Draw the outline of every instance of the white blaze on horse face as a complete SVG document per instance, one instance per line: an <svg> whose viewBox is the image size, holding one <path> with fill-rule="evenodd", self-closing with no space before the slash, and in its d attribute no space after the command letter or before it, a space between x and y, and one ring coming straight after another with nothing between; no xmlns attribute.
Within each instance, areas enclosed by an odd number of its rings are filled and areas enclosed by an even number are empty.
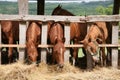
<svg viewBox="0 0 120 80"><path fill-rule="evenodd" d="M61 54L60 58L62 61L62 54L63 50L64 49L60 48L60 56Z"/></svg>
<svg viewBox="0 0 120 80"><path fill-rule="evenodd" d="M60 48L60 53L62 56L62 52L63 50L64 49Z"/></svg>

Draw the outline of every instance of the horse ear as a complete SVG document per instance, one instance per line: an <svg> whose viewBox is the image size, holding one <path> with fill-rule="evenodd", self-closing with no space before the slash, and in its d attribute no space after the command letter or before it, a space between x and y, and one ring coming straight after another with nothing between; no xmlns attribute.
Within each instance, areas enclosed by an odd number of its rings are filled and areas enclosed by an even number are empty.
<svg viewBox="0 0 120 80"><path fill-rule="evenodd" d="M61 8L63 6L59 4L58 7Z"/></svg>
<svg viewBox="0 0 120 80"><path fill-rule="evenodd" d="M78 42L81 43L83 44L84 42L84 40Z"/></svg>
<svg viewBox="0 0 120 80"><path fill-rule="evenodd" d="M62 6L63 5L60 5L60 9Z"/></svg>
<svg viewBox="0 0 120 80"><path fill-rule="evenodd" d="M60 4L57 6L60 7Z"/></svg>

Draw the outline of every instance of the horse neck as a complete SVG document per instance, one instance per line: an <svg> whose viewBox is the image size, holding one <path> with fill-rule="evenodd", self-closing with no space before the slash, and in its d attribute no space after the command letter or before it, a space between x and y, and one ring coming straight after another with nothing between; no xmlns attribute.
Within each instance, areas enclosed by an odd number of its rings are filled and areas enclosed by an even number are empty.
<svg viewBox="0 0 120 80"><path fill-rule="evenodd" d="M68 16L73 16L75 15L67 11L63 11L62 14Z"/></svg>
<svg viewBox="0 0 120 80"><path fill-rule="evenodd" d="M61 8L62 9L58 9L57 12L53 12L57 14L55 15L59 15L68 16L73 16L75 15L70 12L66 10Z"/></svg>
<svg viewBox="0 0 120 80"><path fill-rule="evenodd" d="M73 16L75 15L71 13L68 11L65 10L61 11L61 14L67 16Z"/></svg>

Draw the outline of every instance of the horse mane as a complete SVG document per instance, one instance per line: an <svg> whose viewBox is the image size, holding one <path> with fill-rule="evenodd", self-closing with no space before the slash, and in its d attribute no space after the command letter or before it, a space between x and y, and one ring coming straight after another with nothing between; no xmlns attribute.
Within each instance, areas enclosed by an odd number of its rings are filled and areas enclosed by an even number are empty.
<svg viewBox="0 0 120 80"><path fill-rule="evenodd" d="M63 31L63 35L64 33L64 23L63 23L59 21L55 22L54 21L51 25L50 29L52 29L52 27L56 27L54 25L58 24L62 27ZM62 41L65 42L65 38L63 37ZM57 38L55 41L55 45L57 42ZM49 29L49 31L50 31L50 30Z"/></svg>
<svg viewBox="0 0 120 80"><path fill-rule="evenodd" d="M28 26L30 26L33 22L36 23L40 28L42 26L42 22L34 21L30 21Z"/></svg>
<svg viewBox="0 0 120 80"><path fill-rule="evenodd" d="M50 28L54 26L53 25L58 23L58 25L59 23L64 31L64 24L62 22L58 21L56 22L54 22L52 23Z"/></svg>
<svg viewBox="0 0 120 80"><path fill-rule="evenodd" d="M62 8L62 6L60 4L53 10L52 15L61 15L70 16L74 16L74 14L67 10Z"/></svg>

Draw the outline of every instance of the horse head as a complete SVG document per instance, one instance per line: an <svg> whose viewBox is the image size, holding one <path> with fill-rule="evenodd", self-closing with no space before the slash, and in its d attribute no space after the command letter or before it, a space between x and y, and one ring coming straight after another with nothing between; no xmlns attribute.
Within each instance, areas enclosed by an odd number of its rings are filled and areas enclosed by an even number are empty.
<svg viewBox="0 0 120 80"><path fill-rule="evenodd" d="M64 15L69 16L73 16L75 15L70 12L64 9L63 9L61 5L59 5L53 10L52 15L62 15L66 16Z"/></svg>
<svg viewBox="0 0 120 80"><path fill-rule="evenodd" d="M62 6L60 4L53 10L52 15L58 15L60 11Z"/></svg>
<svg viewBox="0 0 120 80"><path fill-rule="evenodd" d="M40 44L41 30L42 22L37 22L34 21L30 22L30 23L27 29L26 34L26 47L27 51L28 59L30 63L36 63L38 55L38 51L37 50L38 44Z"/></svg>
<svg viewBox="0 0 120 80"><path fill-rule="evenodd" d="M32 45L35 45L31 42L26 44L27 46L27 53L28 55L27 56L29 63L36 63L37 58L38 54L37 49L35 48L38 48Z"/></svg>
<svg viewBox="0 0 120 80"><path fill-rule="evenodd" d="M57 63L59 68L63 68L64 64L64 54L65 50L64 43L63 42L59 42L54 46L53 51L53 58Z"/></svg>
<svg viewBox="0 0 120 80"><path fill-rule="evenodd" d="M97 54L99 53L99 50L98 43L95 39L95 41L90 41L90 43L87 39L83 39L85 40L80 41L83 45L84 49L85 49L87 54L90 54L95 62L98 62L99 60L99 58Z"/></svg>
<svg viewBox="0 0 120 80"><path fill-rule="evenodd" d="M63 24L60 22L54 22L51 24L50 22L49 36L49 37L51 44L53 44L54 45L53 50L53 52L52 57L53 55L52 60L53 58L53 63L56 62L57 63L59 68L62 68L64 64L64 55L65 49L64 44L65 40L64 35L64 24Z"/></svg>

